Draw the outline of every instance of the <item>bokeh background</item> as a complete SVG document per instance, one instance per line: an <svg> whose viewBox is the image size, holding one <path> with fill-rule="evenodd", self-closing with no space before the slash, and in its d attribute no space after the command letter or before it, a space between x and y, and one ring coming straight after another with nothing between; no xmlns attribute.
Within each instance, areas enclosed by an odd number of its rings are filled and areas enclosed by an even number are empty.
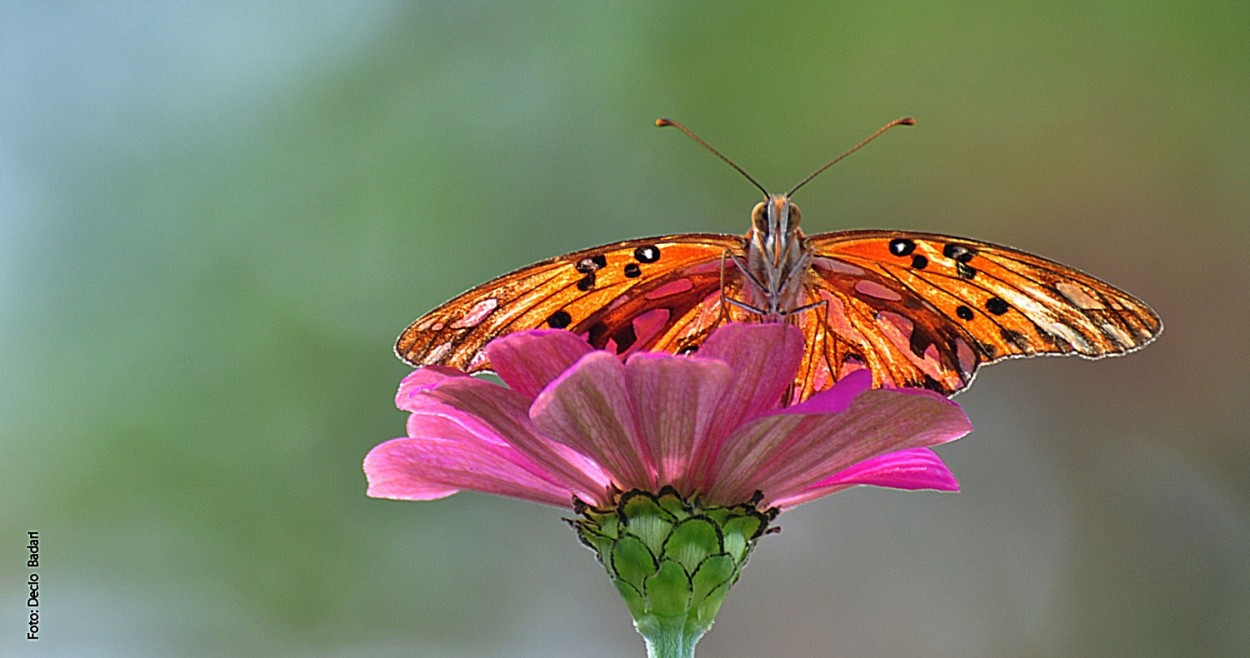
<svg viewBox="0 0 1250 658"><path fill-rule="evenodd" d="M368 449L404 428L391 396L406 369L390 351L406 323L462 289L533 260L608 241L669 232L744 232L757 190L678 133L651 126L659 115L683 120L772 189L782 190L892 117L916 115L918 126L894 131L799 193L808 231L888 227L951 233L1016 245L1093 272L1153 303L1168 327L1159 342L1124 359L1016 361L987 368L960 400L978 429L942 451L965 487L959 495L857 489L793 511L761 546L699 653L704 656L882 656L1247 655L1250 651L1250 318L1246 290L1250 280L1250 3L1131 2L958 7L877 1L832 3L239 3L3 3L0 45L0 655L640 656L644 647L600 567L561 521L562 511L469 493L431 504L368 500L359 463ZM42 641L25 642L24 533L43 536Z"/></svg>

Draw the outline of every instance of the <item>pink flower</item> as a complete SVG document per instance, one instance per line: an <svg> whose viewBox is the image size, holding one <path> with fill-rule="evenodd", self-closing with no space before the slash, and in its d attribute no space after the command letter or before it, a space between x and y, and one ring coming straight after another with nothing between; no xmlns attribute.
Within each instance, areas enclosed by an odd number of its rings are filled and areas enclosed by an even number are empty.
<svg viewBox="0 0 1250 658"><path fill-rule="evenodd" d="M858 484L910 489L958 490L958 482L930 447L959 438L972 429L959 405L925 390L873 390L867 371L851 373L830 389L792 407L779 406L800 362L804 339L796 328L779 324L727 325L713 334L694 356L640 353L623 362L567 331L547 330L514 334L494 340L486 351L506 387L441 367L420 368L404 379L397 395L397 406L410 413L406 436L376 446L364 460L370 497L431 501L468 489L570 508L575 497L593 506L615 505L614 493L635 489L656 492L667 485L709 504L735 505L763 492L759 506L786 509Z"/></svg>

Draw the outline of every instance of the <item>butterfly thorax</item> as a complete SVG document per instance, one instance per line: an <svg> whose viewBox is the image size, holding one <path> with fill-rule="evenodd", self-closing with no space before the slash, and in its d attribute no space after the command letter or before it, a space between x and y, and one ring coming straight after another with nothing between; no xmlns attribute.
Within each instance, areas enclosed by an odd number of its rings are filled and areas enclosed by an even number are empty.
<svg viewBox="0 0 1250 658"><path fill-rule="evenodd" d="M799 227L801 213L786 195L770 195L767 201L756 204L752 214L752 228L748 235L747 255L745 267L749 282L743 287L746 294L744 303L763 316L763 321L781 321L791 311L801 306L802 296L803 273L810 264L811 253L803 244L803 234Z"/></svg>

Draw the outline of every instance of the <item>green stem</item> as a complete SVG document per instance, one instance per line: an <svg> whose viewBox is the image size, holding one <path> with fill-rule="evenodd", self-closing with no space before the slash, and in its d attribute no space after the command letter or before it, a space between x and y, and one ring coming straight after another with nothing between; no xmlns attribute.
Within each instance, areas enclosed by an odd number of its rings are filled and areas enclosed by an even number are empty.
<svg viewBox="0 0 1250 658"><path fill-rule="evenodd" d="M688 620L683 617L662 618L653 616L649 616L635 621L635 626L646 642L648 658L694 658L696 644L707 631L707 627L700 628L688 625Z"/></svg>

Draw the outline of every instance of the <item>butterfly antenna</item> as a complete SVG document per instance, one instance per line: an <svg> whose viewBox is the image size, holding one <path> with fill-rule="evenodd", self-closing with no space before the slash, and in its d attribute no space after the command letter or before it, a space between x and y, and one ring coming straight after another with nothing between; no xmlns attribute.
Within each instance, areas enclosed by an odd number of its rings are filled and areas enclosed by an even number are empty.
<svg viewBox="0 0 1250 658"><path fill-rule="evenodd" d="M915 119L911 117L902 117L886 124L861 142L843 153L821 167L802 180L789 191L785 196L789 197L801 187L829 168L855 152L888 130L899 125L915 125Z"/></svg>
<svg viewBox="0 0 1250 658"><path fill-rule="evenodd" d="M662 127L671 126L677 128L689 137L733 168L759 189L763 193L766 198L770 196L766 189L761 185L738 165L721 153L712 147L686 127L678 122L664 118L656 119L656 127Z"/></svg>

